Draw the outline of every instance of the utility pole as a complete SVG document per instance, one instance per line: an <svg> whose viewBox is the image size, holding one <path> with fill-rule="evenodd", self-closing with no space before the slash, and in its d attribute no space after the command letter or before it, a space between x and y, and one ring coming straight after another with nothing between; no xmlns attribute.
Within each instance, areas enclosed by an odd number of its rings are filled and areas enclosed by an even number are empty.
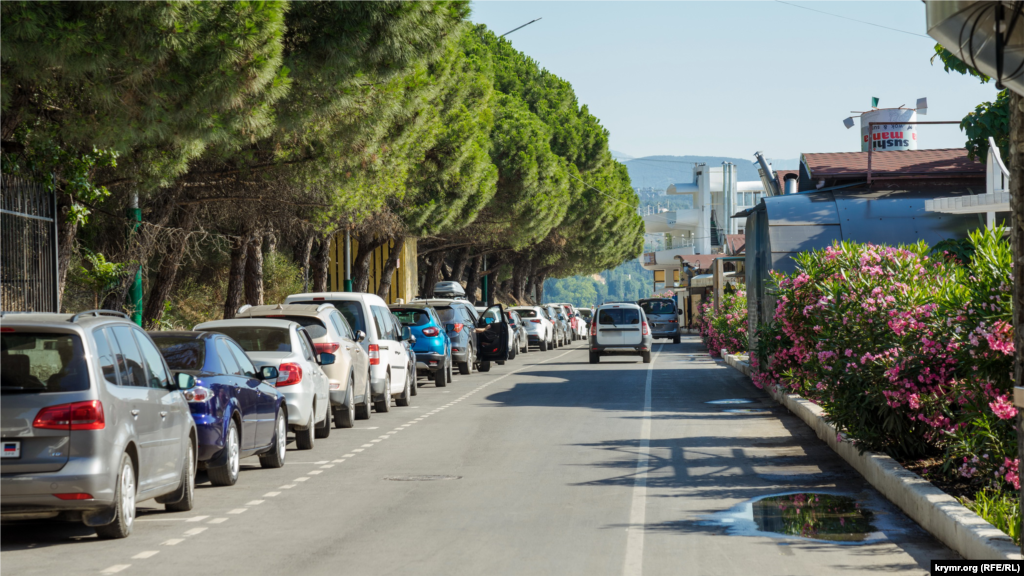
<svg viewBox="0 0 1024 576"><path fill-rule="evenodd" d="M344 240L344 292L352 292L351 263L351 243L350 228L346 228Z"/></svg>
<svg viewBox="0 0 1024 576"><path fill-rule="evenodd" d="M133 281L129 291L129 295L132 311L132 321L141 326L142 322L143 305L142 298L142 278L141 274L142 264L140 261ZM130 229L130 236L136 235L141 227L141 211L139 207L139 200L137 191L133 192L129 209Z"/></svg>

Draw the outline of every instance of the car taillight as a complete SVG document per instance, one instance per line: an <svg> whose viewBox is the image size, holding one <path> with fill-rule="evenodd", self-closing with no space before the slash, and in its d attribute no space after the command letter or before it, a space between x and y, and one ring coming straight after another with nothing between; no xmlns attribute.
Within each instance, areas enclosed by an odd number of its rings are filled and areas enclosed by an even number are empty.
<svg viewBox="0 0 1024 576"><path fill-rule="evenodd" d="M314 346L316 353L327 353L334 354L340 347L340 343L328 342L322 343L315 343Z"/></svg>
<svg viewBox="0 0 1024 576"><path fill-rule="evenodd" d="M424 328L422 332L424 336L429 337L434 337L438 336L439 332L438 328L434 327L427 327L429 328Z"/></svg>
<svg viewBox="0 0 1024 576"><path fill-rule="evenodd" d="M278 371L279 374L277 382L277 387L299 384L302 379L302 367L295 363L284 363L279 366Z"/></svg>
<svg viewBox="0 0 1024 576"><path fill-rule="evenodd" d="M454 329L455 333L460 333L462 330L464 326L462 323L458 323L454 324Z"/></svg>
<svg viewBox="0 0 1024 576"><path fill-rule="evenodd" d="M642 326L642 334L646 336L650 333L649 330L648 323L643 321Z"/></svg>
<svg viewBox="0 0 1024 576"><path fill-rule="evenodd" d="M93 499L93 495L86 493L58 493L52 495L59 499L64 500L88 500Z"/></svg>
<svg viewBox="0 0 1024 576"><path fill-rule="evenodd" d="M33 428L63 430L93 430L104 429L105 421L102 404L99 400L94 400L47 407L39 411L33 422Z"/></svg>
<svg viewBox="0 0 1024 576"><path fill-rule="evenodd" d="M667 321L670 323L675 323L679 322L675 319L671 319Z"/></svg>
<svg viewBox="0 0 1024 576"><path fill-rule="evenodd" d="M205 402L210 399L213 395L210 389L201 386L197 386L184 392L185 400L191 403L200 403Z"/></svg>
<svg viewBox="0 0 1024 576"><path fill-rule="evenodd" d="M369 361L370 365L380 365L380 359L379 346L376 344L369 344L368 347L368 353Z"/></svg>
<svg viewBox="0 0 1024 576"><path fill-rule="evenodd" d="M541 324L541 320L537 319L532 319L531 322L537 324Z"/></svg>
<svg viewBox="0 0 1024 576"><path fill-rule="evenodd" d="M590 328L590 335L596 337L597 331L596 323L592 322Z"/></svg>

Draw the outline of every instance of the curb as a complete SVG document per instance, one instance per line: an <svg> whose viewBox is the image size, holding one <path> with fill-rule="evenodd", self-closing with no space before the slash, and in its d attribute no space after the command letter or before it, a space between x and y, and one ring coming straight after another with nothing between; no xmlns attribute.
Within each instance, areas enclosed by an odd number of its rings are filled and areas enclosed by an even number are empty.
<svg viewBox="0 0 1024 576"><path fill-rule="evenodd" d="M769 393L775 401L782 405L816 431L817 435L852 466L880 492L926 530L966 559L973 560L1022 560L1020 551L1011 538L920 476L907 470L888 455L875 452L860 454L852 442L839 442L836 429L823 419L823 409L798 395L777 391ZM728 354L723 350L722 356L727 364L747 376L751 376L751 367L744 357Z"/></svg>

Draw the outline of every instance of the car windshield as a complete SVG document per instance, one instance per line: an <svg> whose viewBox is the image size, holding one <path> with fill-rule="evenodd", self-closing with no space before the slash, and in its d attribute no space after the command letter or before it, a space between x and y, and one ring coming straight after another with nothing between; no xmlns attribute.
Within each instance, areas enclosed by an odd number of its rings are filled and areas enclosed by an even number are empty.
<svg viewBox="0 0 1024 576"><path fill-rule="evenodd" d="M639 310L633 308L607 308L599 310L598 323L602 325L612 325L639 324L640 320Z"/></svg>
<svg viewBox="0 0 1024 576"><path fill-rule="evenodd" d="M4 393L28 393L80 391L89 389L90 379L82 343L78 335L70 334L20 332L16 333L4 333L0 339L0 389Z"/></svg>
<svg viewBox="0 0 1024 576"><path fill-rule="evenodd" d="M164 337L151 333L151 337L172 370L202 370L205 363L205 354L206 344L205 340L185 337Z"/></svg>
<svg viewBox="0 0 1024 576"><path fill-rule="evenodd" d="M457 323L456 313L454 309L450 307L436 307L435 310L437 312L438 316L442 323Z"/></svg>
<svg viewBox="0 0 1024 576"><path fill-rule="evenodd" d="M534 318L538 317L538 312L533 309L516 309L515 311L523 318Z"/></svg>
<svg viewBox="0 0 1024 576"><path fill-rule="evenodd" d="M650 314L675 314L676 310L676 306L672 300L652 300L650 301L641 302L640 304L645 313Z"/></svg>
<svg viewBox="0 0 1024 576"><path fill-rule="evenodd" d="M400 322L404 326L422 326L430 323L430 317L428 311L421 309L391 309L393 314Z"/></svg>
<svg viewBox="0 0 1024 576"><path fill-rule="evenodd" d="M208 329L205 331L218 332L233 338L246 352L291 352L292 348L288 328L252 326L226 326Z"/></svg>
<svg viewBox="0 0 1024 576"><path fill-rule="evenodd" d="M309 300L305 301L300 301L288 302L294 304L315 304L317 305L326 303L334 305L341 313L345 318L353 330L366 332L366 324L363 313L362 305L358 302L354 301L336 300ZM315 339L317 336L311 334Z"/></svg>

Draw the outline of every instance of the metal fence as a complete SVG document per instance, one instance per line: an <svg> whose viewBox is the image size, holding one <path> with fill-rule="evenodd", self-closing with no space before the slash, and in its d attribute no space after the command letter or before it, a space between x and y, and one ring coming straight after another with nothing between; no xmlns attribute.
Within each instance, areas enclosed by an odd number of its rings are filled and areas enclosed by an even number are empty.
<svg viewBox="0 0 1024 576"><path fill-rule="evenodd" d="M42 185L4 174L0 179L0 259L0 311L35 311L58 312L58 298L56 196Z"/></svg>

